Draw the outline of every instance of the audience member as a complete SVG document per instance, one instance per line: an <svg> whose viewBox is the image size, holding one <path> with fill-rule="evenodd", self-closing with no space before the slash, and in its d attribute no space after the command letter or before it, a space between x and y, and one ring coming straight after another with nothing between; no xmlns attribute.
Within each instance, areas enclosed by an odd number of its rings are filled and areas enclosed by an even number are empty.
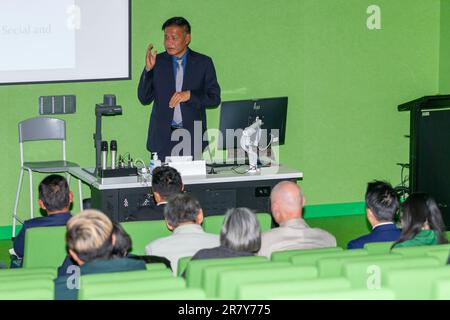
<svg viewBox="0 0 450 320"><path fill-rule="evenodd" d="M115 242L113 247L112 258L121 258L126 257L131 259L142 260L146 263L162 263L166 265L166 267L171 268L169 260L163 257L154 256L138 255L131 254L130 251L132 247L132 242L131 238L127 232L123 228L118 222L113 223L113 234L115 237ZM69 256L67 256L62 265L58 269L58 276L66 275L69 267L78 264Z"/></svg>
<svg viewBox="0 0 450 320"><path fill-rule="evenodd" d="M179 173L176 169L169 166L164 166L160 167L156 167L152 173L152 192L157 206L149 210L149 207L143 207L140 211L133 213L126 218L127 221L159 220L164 220L164 209L167 203L167 199L169 196L183 191L183 186L182 179Z"/></svg>
<svg viewBox="0 0 450 320"><path fill-rule="evenodd" d="M47 216L31 219L24 222L21 230L18 235L14 240L13 247L10 251L12 257L11 266L12 268L21 267L23 261L24 250L26 231L31 228L37 227L64 226L71 217L70 209L70 205L73 199L73 195L69 188L68 184L65 178L59 175L52 174L43 179L38 188L39 192L39 198L38 203L41 208L46 211Z"/></svg>
<svg viewBox="0 0 450 320"><path fill-rule="evenodd" d="M399 239L393 244L393 248L417 246L424 246L448 243L445 231L445 227L441 213L435 200L427 194L421 193L412 193L402 205L401 224L402 230Z"/></svg>
<svg viewBox="0 0 450 320"><path fill-rule="evenodd" d="M260 248L261 244L261 231L260 226L255 214L250 210L246 208L235 208L227 211L225 215L223 225L220 234L220 246L213 248L199 250L192 258L192 260L201 259L238 257L245 256L252 256L256 254Z"/></svg>
<svg viewBox="0 0 450 320"><path fill-rule="evenodd" d="M303 218L303 209L305 201L302 191L297 184L289 181L284 181L277 184L273 189L270 196L273 219L280 225L278 227L262 233L261 242L261 248L257 255L265 256L269 258L274 251L282 251L296 249L307 249L323 247L332 247L336 246L336 240L334 236L327 232L318 228L310 228Z"/></svg>
<svg viewBox="0 0 450 320"><path fill-rule="evenodd" d="M76 263L79 267L70 268L65 276L59 276L55 280L55 299L60 300L72 300L77 298L79 286L81 282L79 276L88 274L145 270L146 268L144 261L117 257L123 253L123 250L113 250L116 243L116 237L113 232L113 225L109 218L101 212L96 210L85 210L76 215L69 220L67 224L66 243L69 255Z"/></svg>
<svg viewBox="0 0 450 320"><path fill-rule="evenodd" d="M173 272L176 276L177 272L177 266L179 258L186 256L192 256L201 249L215 247L219 245L219 239L218 235L205 233L201 226L203 219L203 212L198 201L189 195L180 193L169 197L164 213L167 226L169 230L173 231L172 235L152 241L145 247L146 254L150 255L163 256L170 260Z"/></svg>
<svg viewBox="0 0 450 320"><path fill-rule="evenodd" d="M399 208L399 200L397 194L393 188L388 182L382 181L374 181L368 183L365 197L366 217L372 227L371 233L350 241L346 247L349 249L363 248L366 243L377 242L386 242L398 240L401 230L396 227L393 221Z"/></svg>

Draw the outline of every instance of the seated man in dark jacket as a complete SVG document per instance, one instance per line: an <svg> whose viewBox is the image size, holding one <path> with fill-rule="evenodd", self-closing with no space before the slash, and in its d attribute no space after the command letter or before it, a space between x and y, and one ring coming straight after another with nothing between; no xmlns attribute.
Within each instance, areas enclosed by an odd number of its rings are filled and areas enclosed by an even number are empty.
<svg viewBox="0 0 450 320"><path fill-rule="evenodd" d="M399 208L399 200L396 192L389 183L382 181L375 181L368 183L367 189L365 197L366 207L366 215L369 222L372 226L372 231L371 233L350 241L347 246L350 249L363 248L366 243L375 242L388 242L398 240L401 230L396 227L393 222L395 216Z"/></svg>
<svg viewBox="0 0 450 320"><path fill-rule="evenodd" d="M59 175L50 175L43 179L39 186L39 198L38 203L41 208L47 212L47 216L39 217L25 221L17 237L14 239L13 248L10 252L13 256L15 256L20 260L13 260L11 266L12 267L20 267L22 264L22 260L24 253L26 230L36 227L59 226L64 226L71 217L71 214L69 210L73 199L73 195L71 191L69 191L69 187L65 178Z"/></svg>
<svg viewBox="0 0 450 320"><path fill-rule="evenodd" d="M156 203L156 207L149 209L148 207L144 207L138 212L129 215L126 219L128 221L159 220L164 220L164 209L167 203L167 198L172 195L183 191L183 185L181 177L179 173L176 169L169 166L162 166L154 169L152 173L152 192Z"/></svg>
<svg viewBox="0 0 450 320"><path fill-rule="evenodd" d="M66 242L69 255L78 265L67 269L67 275L59 276L55 280L55 300L72 300L77 299L81 281L80 276L90 274L142 270L146 269L145 262L141 260L137 260L121 257L114 256L114 247L116 239L113 233L113 225L109 218L98 210L85 210L71 218L67 224Z"/></svg>

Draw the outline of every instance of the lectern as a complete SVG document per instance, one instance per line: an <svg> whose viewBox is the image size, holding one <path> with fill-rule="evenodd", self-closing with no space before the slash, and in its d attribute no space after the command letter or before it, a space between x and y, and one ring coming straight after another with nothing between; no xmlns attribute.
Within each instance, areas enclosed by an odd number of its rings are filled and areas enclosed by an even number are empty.
<svg viewBox="0 0 450 320"><path fill-rule="evenodd" d="M402 104L398 106L398 111L410 111L410 186L411 192L425 192L433 196L436 200L442 212L447 229L450 229L450 95L438 95L434 96L427 96Z"/></svg>

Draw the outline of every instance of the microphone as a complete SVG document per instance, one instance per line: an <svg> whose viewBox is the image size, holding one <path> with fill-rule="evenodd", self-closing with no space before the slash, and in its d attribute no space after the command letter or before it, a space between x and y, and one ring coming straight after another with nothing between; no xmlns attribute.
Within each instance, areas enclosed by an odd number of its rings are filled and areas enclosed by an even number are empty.
<svg viewBox="0 0 450 320"><path fill-rule="evenodd" d="M101 155L102 169L105 170L106 170L107 166L107 161L108 145L107 141L102 141L101 146Z"/></svg>
<svg viewBox="0 0 450 320"><path fill-rule="evenodd" d="M111 158L111 169L115 169L116 161L117 143L117 141L115 140L111 140L110 144Z"/></svg>

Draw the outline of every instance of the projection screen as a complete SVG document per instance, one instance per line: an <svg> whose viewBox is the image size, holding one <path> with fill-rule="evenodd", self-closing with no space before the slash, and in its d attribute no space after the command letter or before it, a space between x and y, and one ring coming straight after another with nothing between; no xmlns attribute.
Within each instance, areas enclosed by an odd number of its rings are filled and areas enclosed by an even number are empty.
<svg viewBox="0 0 450 320"><path fill-rule="evenodd" d="M125 79L130 79L131 67L130 55L131 41L131 33L130 0L0 0L0 84L10 84L52 82L85 81Z"/></svg>

